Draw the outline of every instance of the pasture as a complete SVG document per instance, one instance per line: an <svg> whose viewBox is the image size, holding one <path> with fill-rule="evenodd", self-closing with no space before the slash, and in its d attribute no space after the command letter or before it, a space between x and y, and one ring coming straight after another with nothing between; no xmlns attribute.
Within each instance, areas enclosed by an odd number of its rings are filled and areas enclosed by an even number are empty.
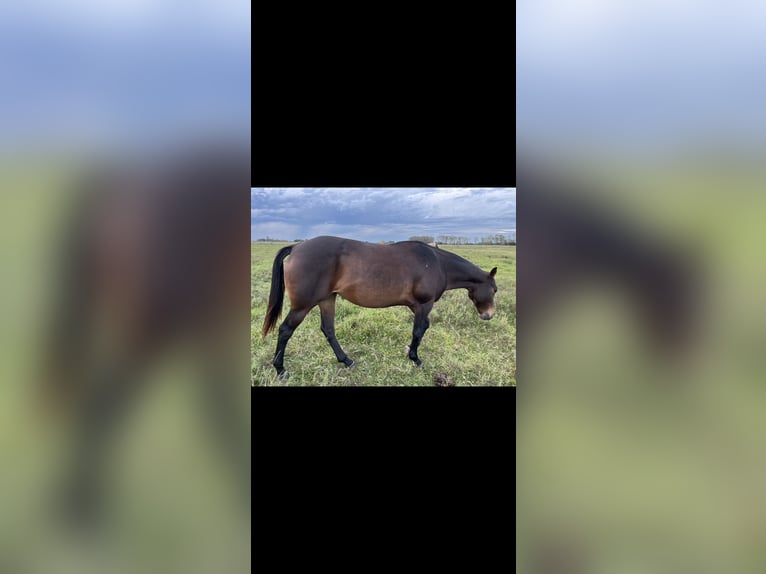
<svg viewBox="0 0 766 574"><path fill-rule="evenodd" d="M590 177L604 189L592 189L592 197L618 209L622 217L692 248L704 272L699 279L705 302L699 310L694 351L683 363L668 364L644 349L636 331L637 320L622 293L596 276L586 288L572 289L532 337L525 330L525 399L516 424L517 570L529 572L552 567L546 559L560 552L582 572L763 572L766 559L762 536L766 515L762 497L766 466L762 445L766 430L766 363L763 348L766 332L766 261L762 254L766 238L766 171L761 164L748 169L739 162L730 169L711 161L703 165L675 165L672 156L656 167L632 160L632 167L611 166L602 157ZM608 177L601 174L605 163L616 173Z"/></svg>
<svg viewBox="0 0 766 574"><path fill-rule="evenodd" d="M419 348L422 367L416 367L406 356L405 347L410 343L414 315L405 307L370 309L360 307L337 297L335 322L337 338L346 353L357 363L353 369L347 369L337 361L320 328L319 309L314 307L286 345L285 366L291 377L286 381L279 381L271 362L277 342L276 331L262 339L261 330L269 293L272 263L277 252L286 243L253 242L251 252L251 385L256 386L280 385L299 386L313 385L354 386L416 386L453 385L515 386L516 374L516 247L484 245L458 246L439 246L465 258L487 271L496 266L498 291L495 297L496 315L491 321L481 321L464 288L445 292L430 314L430 325ZM289 312L289 299L286 295L282 318Z"/></svg>

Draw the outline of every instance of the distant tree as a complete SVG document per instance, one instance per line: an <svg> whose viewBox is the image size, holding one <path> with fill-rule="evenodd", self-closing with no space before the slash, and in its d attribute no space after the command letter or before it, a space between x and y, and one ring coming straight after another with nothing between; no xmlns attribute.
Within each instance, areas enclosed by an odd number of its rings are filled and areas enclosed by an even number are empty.
<svg viewBox="0 0 766 574"><path fill-rule="evenodd" d="M503 233L498 233L494 235L489 235L479 238L477 238L476 243L484 245L516 245L516 241L515 238L507 238Z"/></svg>

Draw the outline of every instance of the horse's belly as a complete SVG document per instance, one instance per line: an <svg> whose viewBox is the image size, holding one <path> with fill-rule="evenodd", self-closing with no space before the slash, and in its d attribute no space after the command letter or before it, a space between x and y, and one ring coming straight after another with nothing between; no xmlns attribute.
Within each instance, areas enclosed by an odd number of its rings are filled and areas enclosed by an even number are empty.
<svg viewBox="0 0 766 574"><path fill-rule="evenodd" d="M411 302L405 293L400 290L385 290L369 288L362 286L350 286L336 291L345 299L359 306L371 308L379 308L397 305L409 305Z"/></svg>

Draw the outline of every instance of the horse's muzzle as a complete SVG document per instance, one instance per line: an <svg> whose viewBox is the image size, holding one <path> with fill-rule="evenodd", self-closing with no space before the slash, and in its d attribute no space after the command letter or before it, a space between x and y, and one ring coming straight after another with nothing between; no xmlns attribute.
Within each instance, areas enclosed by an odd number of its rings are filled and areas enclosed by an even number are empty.
<svg viewBox="0 0 766 574"><path fill-rule="evenodd" d="M493 317L493 313L486 312L482 314L481 315L481 319L484 320L489 320Z"/></svg>

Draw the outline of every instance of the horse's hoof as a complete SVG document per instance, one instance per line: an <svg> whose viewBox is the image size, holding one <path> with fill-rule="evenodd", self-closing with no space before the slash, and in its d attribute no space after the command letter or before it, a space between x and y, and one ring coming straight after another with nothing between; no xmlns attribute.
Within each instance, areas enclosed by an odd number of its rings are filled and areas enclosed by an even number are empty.
<svg viewBox="0 0 766 574"><path fill-rule="evenodd" d="M417 367L421 367L422 365L422 361L418 359L414 361L415 366Z"/></svg>
<svg viewBox="0 0 766 574"><path fill-rule="evenodd" d="M287 371L282 371L282 372L278 374L278 379L284 381L288 379L289 377L289 372Z"/></svg>
<svg viewBox="0 0 766 574"><path fill-rule="evenodd" d="M349 359L347 359L344 363L348 369L355 367L355 363L353 360Z"/></svg>

